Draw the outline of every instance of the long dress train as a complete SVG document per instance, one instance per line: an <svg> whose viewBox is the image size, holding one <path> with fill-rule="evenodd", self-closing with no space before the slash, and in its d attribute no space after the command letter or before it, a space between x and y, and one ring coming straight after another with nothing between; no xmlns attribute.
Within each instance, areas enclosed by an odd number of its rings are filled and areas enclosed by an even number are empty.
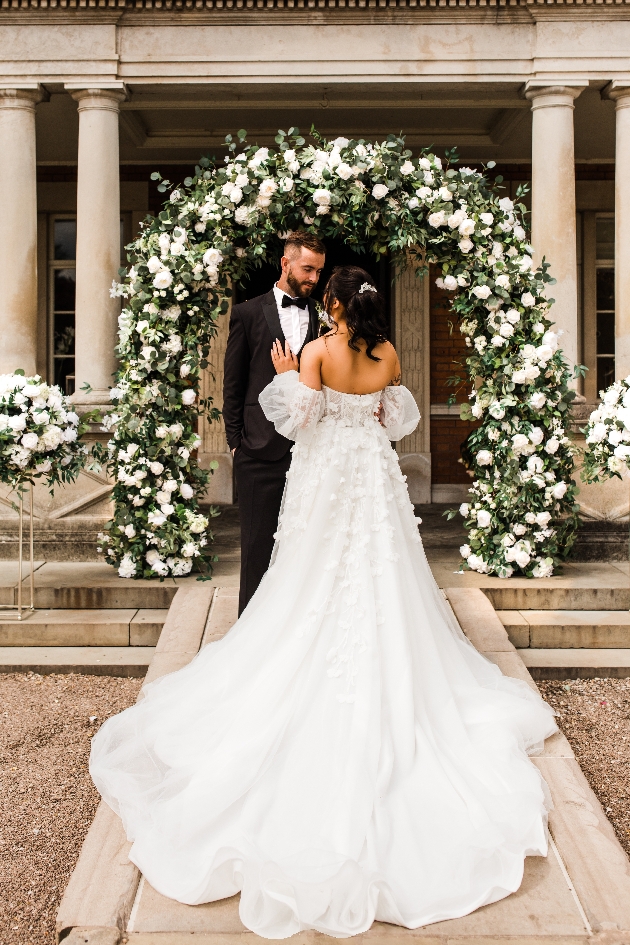
<svg viewBox="0 0 630 945"><path fill-rule="evenodd" d="M474 649L457 626L430 573L397 457L389 442L413 431L420 417L410 392L400 387L365 396L310 390L291 372L278 376L260 396L262 407L281 433L296 440L271 567L241 618L223 639L204 648L187 667L146 686L146 699L104 723L92 743L91 774L102 796L121 817L132 847L130 856L159 893L192 905L240 894L240 917L246 926L261 936L280 939L309 928L340 938L366 931L376 919L412 928L465 914L514 892L521 884L525 855L546 855L546 785L529 757L556 728L551 710L524 682L508 678ZM383 403L383 428L373 413Z"/></svg>

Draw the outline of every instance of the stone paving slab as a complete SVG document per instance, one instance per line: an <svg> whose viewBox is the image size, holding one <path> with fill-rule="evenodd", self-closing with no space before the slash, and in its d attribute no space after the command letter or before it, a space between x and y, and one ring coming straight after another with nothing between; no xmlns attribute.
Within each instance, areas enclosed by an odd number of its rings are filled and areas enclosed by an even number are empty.
<svg viewBox="0 0 630 945"><path fill-rule="evenodd" d="M153 658L155 648L138 646L104 647L89 646L65 647L60 646L42 647L0 647L0 673L33 672L45 675L53 673L72 673L134 677L144 677Z"/></svg>
<svg viewBox="0 0 630 945"><path fill-rule="evenodd" d="M569 610L525 610L521 611L499 610L497 614L504 626L512 643L517 647L582 648L623 648L630 647L630 612L617 610L607 611L587 610L583 611Z"/></svg>
<svg viewBox="0 0 630 945"><path fill-rule="evenodd" d="M539 945L573 945L599 942L603 945L628 945L630 941L630 864L600 806L582 776L566 738L559 733L548 740L537 764L547 773L557 812L550 828L558 846L552 844L548 858L530 857L526 860L523 884L517 893L467 916L412 931L378 922L358 940L370 945L399 945L421 938L424 945ZM110 876L105 857L99 860L97 884L93 872L87 889L85 877L92 867L97 836L86 844L61 906L58 919L59 934L74 929L66 939L67 945L116 945L123 940L136 945L241 945L264 941L243 928L238 915L238 897L197 907L185 906L161 896L137 875L122 874L118 864L124 866L125 844L120 821L110 821L110 846L116 837L116 863ZM536 686L481 589L448 588L445 594L465 631L483 647L482 652L507 672ZM237 599L234 589L219 589L214 596L205 626L198 638L199 645L219 638L236 619ZM166 672L192 657L192 635L187 636L186 651L178 650L173 633L182 622L183 609L165 624L150 674ZM309 931L292 937L294 945L324 945L330 938ZM115 920L111 912L116 896L121 908ZM175 602L185 599L181 591Z"/></svg>
<svg viewBox="0 0 630 945"><path fill-rule="evenodd" d="M168 614L168 609L140 609L135 614L130 623L130 629L129 642L130 646L155 646L157 643Z"/></svg>
<svg viewBox="0 0 630 945"><path fill-rule="evenodd" d="M591 649L579 649L525 648L517 651L524 665L534 679L597 678L624 678L630 676L630 649L605 649L601 648Z"/></svg>
<svg viewBox="0 0 630 945"><path fill-rule="evenodd" d="M135 609L105 609L85 611L81 610L37 610L21 621L3 620L0 610L0 646L129 646L130 625L137 612Z"/></svg>

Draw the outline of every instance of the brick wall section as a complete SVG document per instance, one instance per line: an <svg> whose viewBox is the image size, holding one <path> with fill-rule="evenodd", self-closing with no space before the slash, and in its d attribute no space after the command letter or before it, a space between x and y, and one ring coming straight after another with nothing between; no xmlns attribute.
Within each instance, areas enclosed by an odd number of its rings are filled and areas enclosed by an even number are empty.
<svg viewBox="0 0 630 945"><path fill-rule="evenodd" d="M431 404L445 404L454 392L458 403L466 402L470 388L466 381L459 389L447 386L447 379L456 374L466 377L465 359L467 350L463 337L458 329L457 318L450 305L452 294L438 288L435 284L436 273L432 266L430 293L431 383ZM478 423L460 421L458 416L440 416L432 416L430 425L432 478L432 484L469 484L471 480L460 461L460 446Z"/></svg>
<svg viewBox="0 0 630 945"><path fill-rule="evenodd" d="M460 461L460 444L464 442L470 432L478 426L477 422L464 422L453 416L432 416L430 425L431 435L431 480L433 484L471 483L471 478Z"/></svg>

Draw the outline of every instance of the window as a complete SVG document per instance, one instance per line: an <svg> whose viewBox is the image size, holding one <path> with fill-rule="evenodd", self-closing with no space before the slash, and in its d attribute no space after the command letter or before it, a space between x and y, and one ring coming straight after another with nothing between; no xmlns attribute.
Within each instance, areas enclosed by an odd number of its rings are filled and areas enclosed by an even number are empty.
<svg viewBox="0 0 630 945"><path fill-rule="evenodd" d="M48 296L50 336L52 340L50 352L49 376L54 384L59 385L64 393L69 395L75 392L75 351L76 245L77 227L76 218L68 215L54 214L50 218L48 263L49 271ZM125 235L130 239L131 215L127 213L120 223L121 259L125 259L124 251Z"/></svg>
<svg viewBox="0 0 630 945"><path fill-rule="evenodd" d="M596 347L597 369L597 388L598 392L608 387L615 380L615 306L614 283L614 217L610 215L598 215L596 221Z"/></svg>
<svg viewBox="0 0 630 945"><path fill-rule="evenodd" d="M76 219L65 217L53 217L51 221L49 263L49 302L50 336L52 340L51 368L50 373L53 383L59 385L65 394L72 394L74 390L75 370L75 330L76 260Z"/></svg>

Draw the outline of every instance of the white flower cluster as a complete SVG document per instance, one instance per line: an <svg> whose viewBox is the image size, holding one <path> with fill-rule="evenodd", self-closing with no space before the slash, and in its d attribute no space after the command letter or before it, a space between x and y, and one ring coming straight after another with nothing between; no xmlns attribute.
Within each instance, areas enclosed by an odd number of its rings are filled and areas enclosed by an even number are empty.
<svg viewBox="0 0 630 945"><path fill-rule="evenodd" d="M600 392L602 401L599 407L591 413L585 432L586 436L586 449L584 459L583 476L588 482L601 481L612 476L620 477L623 470L627 468L630 457L630 375L624 379L617 381L606 390Z"/></svg>
<svg viewBox="0 0 630 945"><path fill-rule="evenodd" d="M0 376L0 481L14 487L33 478L45 478L48 482L72 481L85 461L88 450L77 440L81 431L79 416L73 410L58 386L48 386L39 376L27 377L18 373Z"/></svg>
<svg viewBox="0 0 630 945"><path fill-rule="evenodd" d="M113 291L127 301L119 320L121 371L111 395L117 407L107 426L116 431L111 463L117 479L115 490L116 514L103 545L107 559L128 576L174 574L194 557L207 562L205 552L187 554L195 541L188 517L208 478L193 458L197 416L205 406L197 400L200 372L204 369L219 316L227 312L230 287L268 256L271 240L304 226L325 238L339 235L379 256L390 252L400 263L419 246L442 268L438 286L454 294L453 305L470 351L469 372L478 382L465 418L483 421L471 446L471 466L475 474L467 565L493 573L540 573L561 557L570 529L572 453L564 433L566 374L542 289L549 276L533 269L532 252L522 222L523 206L497 194L482 173L466 167L448 166L433 152L414 157L402 138L392 135L378 143L339 137L328 143L316 134L310 145L292 128L276 137L277 148L248 146L239 132L239 145L228 135L228 154L222 164L201 158L194 175L172 191L159 216L146 225L130 250L128 276ZM550 523L525 521L525 508L532 514L550 513ZM163 501L167 482L179 501ZM490 513L490 527L479 526L479 513ZM183 434L171 440L171 430L179 423ZM563 483L567 495L558 498ZM193 492L185 501L185 487Z"/></svg>

